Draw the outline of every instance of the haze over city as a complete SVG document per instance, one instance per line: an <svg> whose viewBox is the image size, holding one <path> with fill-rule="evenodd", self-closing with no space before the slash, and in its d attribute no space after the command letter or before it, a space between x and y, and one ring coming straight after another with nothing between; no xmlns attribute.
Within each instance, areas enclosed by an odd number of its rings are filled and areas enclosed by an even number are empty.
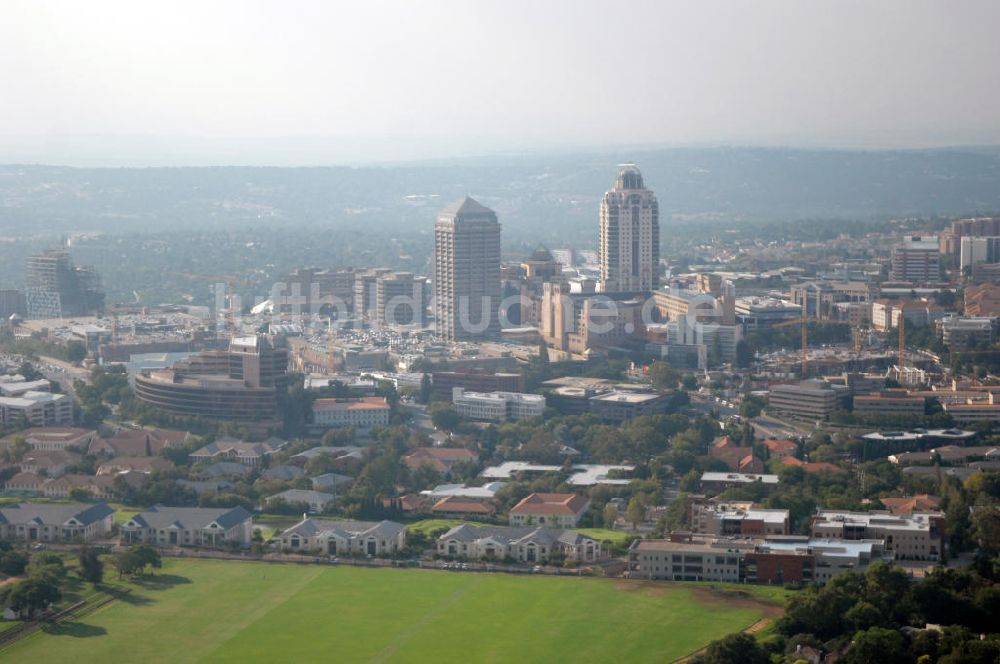
<svg viewBox="0 0 1000 664"><path fill-rule="evenodd" d="M987 0L953 3L890 0L878 2L614 2L568 0L516 2L300 2L291 7L275 2L6 2L0 12L0 161L84 165L318 165L580 149L720 144L883 148L1000 144L1000 44L994 37L1000 6Z"/></svg>
<svg viewBox="0 0 1000 664"><path fill-rule="evenodd" d="M1000 93L1000 3L971 1L605 0L78 2L0 2L0 661L96 663L279 662L597 664L997 664L1000 660Z"/></svg>

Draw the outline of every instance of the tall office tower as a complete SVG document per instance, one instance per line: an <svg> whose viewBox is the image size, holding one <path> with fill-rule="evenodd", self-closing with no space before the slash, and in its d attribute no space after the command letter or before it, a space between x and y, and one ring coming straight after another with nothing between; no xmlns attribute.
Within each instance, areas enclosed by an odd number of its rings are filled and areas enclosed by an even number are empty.
<svg viewBox="0 0 1000 664"><path fill-rule="evenodd" d="M632 163L621 167L612 190L605 194L600 207L600 236L599 247L600 283L602 292L623 292L656 290L659 280L659 216L658 203L654 193L645 188L640 171Z"/></svg>
<svg viewBox="0 0 1000 664"><path fill-rule="evenodd" d="M385 275L391 274L392 270L388 268L372 268L356 272L354 278L354 316L360 320L374 320L377 307L377 280Z"/></svg>
<svg viewBox="0 0 1000 664"><path fill-rule="evenodd" d="M416 277L410 272L396 272L379 276L376 285L376 295L377 305L372 318L381 325L423 327L426 323L425 311L427 303L426 277Z"/></svg>
<svg viewBox="0 0 1000 664"><path fill-rule="evenodd" d="M466 198L441 211L435 227L434 264L434 307L436 331L438 336L448 341L485 339L498 337L500 330L498 313L501 296L501 272L500 267L501 245L501 228L496 213L470 198Z"/></svg>

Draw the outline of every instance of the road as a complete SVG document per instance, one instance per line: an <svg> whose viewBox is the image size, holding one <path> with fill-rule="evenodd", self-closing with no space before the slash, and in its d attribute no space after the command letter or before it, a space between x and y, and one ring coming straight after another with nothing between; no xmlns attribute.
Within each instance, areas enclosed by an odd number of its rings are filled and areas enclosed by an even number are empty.
<svg viewBox="0 0 1000 664"><path fill-rule="evenodd" d="M761 414L751 422L756 434L764 438L777 438L781 439L792 438L797 438L810 435L811 430L785 422L765 414Z"/></svg>
<svg viewBox="0 0 1000 664"><path fill-rule="evenodd" d="M74 381L78 379L87 382L90 374L89 370L74 366L70 363L54 358L46 356L41 356L35 366L48 380L56 382L60 385L63 393L68 395L75 399L76 397L73 387Z"/></svg>

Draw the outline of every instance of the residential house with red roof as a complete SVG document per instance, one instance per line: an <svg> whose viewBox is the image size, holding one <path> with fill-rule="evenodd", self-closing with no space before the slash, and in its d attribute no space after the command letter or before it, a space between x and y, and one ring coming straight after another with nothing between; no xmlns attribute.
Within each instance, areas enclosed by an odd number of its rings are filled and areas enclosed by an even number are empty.
<svg viewBox="0 0 1000 664"><path fill-rule="evenodd" d="M419 447L403 457L402 461L409 469L414 471L425 466L429 467L442 474L448 474L456 464L466 462L476 463L479 456L470 450L464 448L442 447Z"/></svg>
<svg viewBox="0 0 1000 664"><path fill-rule="evenodd" d="M514 526L542 525L554 527L569 528L575 527L590 505L590 499L579 494L571 493L533 493L523 499L509 511L509 523Z"/></svg>

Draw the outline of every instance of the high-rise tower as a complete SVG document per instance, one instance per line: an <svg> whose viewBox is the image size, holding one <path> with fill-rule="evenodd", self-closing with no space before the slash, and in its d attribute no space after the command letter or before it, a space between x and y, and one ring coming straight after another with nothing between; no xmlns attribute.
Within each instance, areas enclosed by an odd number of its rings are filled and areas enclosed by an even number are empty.
<svg viewBox="0 0 1000 664"><path fill-rule="evenodd" d="M599 248L600 282L601 292L649 291L657 289L659 278L659 216L658 203L654 193L645 187L641 173L633 164L627 164L620 169L613 188L604 195L600 210L600 237Z"/></svg>
<svg viewBox="0 0 1000 664"><path fill-rule="evenodd" d="M439 337L451 341L497 338L501 329L498 314L501 295L500 257L501 253L500 225L496 213L471 198L467 197L441 211L435 226L434 263L434 308L436 332Z"/></svg>

